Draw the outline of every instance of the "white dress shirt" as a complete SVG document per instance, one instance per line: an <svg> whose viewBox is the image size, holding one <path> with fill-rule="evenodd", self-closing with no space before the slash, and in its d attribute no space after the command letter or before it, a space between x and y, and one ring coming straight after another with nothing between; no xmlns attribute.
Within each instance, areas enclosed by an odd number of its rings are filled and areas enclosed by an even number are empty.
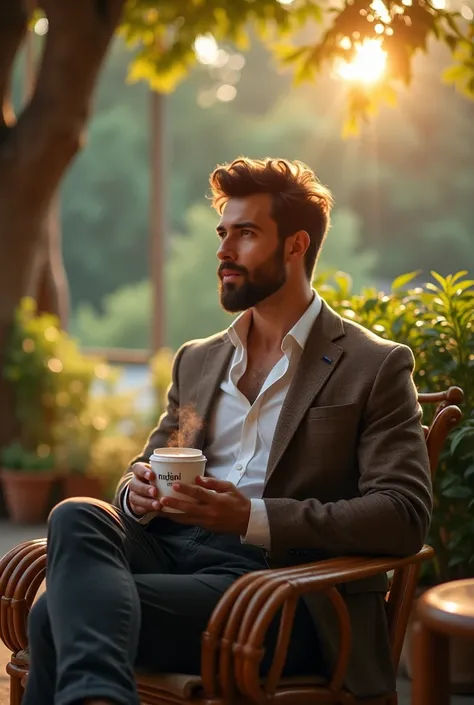
<svg viewBox="0 0 474 705"><path fill-rule="evenodd" d="M240 392L237 386L247 367L247 337L250 326L252 314L250 310L241 314L228 329L228 335L235 348L212 410L208 431L206 474L217 479L231 481L251 502L250 519L245 537L241 537L242 541L270 550L270 534L266 508L262 496L269 456L278 419L283 403L295 373L310 331L321 309L321 299L315 290L313 299L306 311L283 339L281 347L283 355L270 372L253 404ZM123 496L123 507L128 514L132 515L127 503L128 487ZM141 518L142 522L149 520L153 514Z"/></svg>

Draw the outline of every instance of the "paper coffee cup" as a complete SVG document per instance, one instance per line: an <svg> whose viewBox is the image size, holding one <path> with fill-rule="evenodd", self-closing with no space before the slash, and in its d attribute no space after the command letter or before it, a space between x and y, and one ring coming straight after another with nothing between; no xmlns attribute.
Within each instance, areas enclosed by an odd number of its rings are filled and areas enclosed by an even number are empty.
<svg viewBox="0 0 474 705"><path fill-rule="evenodd" d="M172 489L172 485L177 482L182 482L188 484L195 484L195 479L197 475L203 476L207 459L199 449L173 447L155 449L149 461L154 474L153 484L157 487L160 497L174 497L183 501L194 503L195 499L180 493ZM183 511L168 507L163 507L161 511L171 513L183 513Z"/></svg>

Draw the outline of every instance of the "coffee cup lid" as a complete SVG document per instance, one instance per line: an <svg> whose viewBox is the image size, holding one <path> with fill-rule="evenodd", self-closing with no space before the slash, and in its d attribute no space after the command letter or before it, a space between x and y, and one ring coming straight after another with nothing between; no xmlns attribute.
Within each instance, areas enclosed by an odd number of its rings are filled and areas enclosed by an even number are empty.
<svg viewBox="0 0 474 705"><path fill-rule="evenodd" d="M201 450L195 448L175 447L166 447L164 448L158 448L154 450L154 452L150 458L150 460L154 460L168 462L184 462L182 461L193 462L206 460L205 456L202 454Z"/></svg>

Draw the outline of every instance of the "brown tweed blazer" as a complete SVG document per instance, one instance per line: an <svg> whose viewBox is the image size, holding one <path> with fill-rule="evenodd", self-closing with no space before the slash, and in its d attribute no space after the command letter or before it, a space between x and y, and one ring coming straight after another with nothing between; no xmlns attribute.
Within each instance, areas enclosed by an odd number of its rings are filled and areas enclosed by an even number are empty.
<svg viewBox="0 0 474 705"><path fill-rule="evenodd" d="M432 511L432 492L427 451L421 424L421 413L412 376L414 358L410 348L383 339L338 315L325 302L313 327L279 417L270 454L263 493L269 520L271 539L268 563L274 567L351 554L375 554L401 556L419 551L426 537ZM133 461L147 461L155 448L166 446L169 436L179 427L178 408L194 408L204 425L192 435L191 444L206 451L206 423L234 348L225 332L204 340L191 341L181 348L175 359L168 409L153 432L142 455ZM385 574L340 587L350 610L354 641L345 685L357 696L375 695L393 690L395 676L391 662L384 603L387 584ZM338 647L337 622L329 604L321 594L305 598L323 640L328 664L334 664ZM116 501L131 475L127 472L119 484Z"/></svg>

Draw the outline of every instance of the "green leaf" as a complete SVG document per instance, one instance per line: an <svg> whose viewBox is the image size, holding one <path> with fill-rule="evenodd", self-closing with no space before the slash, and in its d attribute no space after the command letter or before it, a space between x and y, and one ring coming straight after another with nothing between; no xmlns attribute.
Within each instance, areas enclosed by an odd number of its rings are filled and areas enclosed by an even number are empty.
<svg viewBox="0 0 474 705"><path fill-rule="evenodd" d="M415 271L404 274L397 277L392 283L391 289L393 293L394 292L399 290L406 286L410 282L421 273L421 270L415 270Z"/></svg>
<svg viewBox="0 0 474 705"><path fill-rule="evenodd" d="M444 34L444 39L450 50L453 52L455 51L458 45L458 37L455 36L450 34Z"/></svg>
<svg viewBox="0 0 474 705"><path fill-rule="evenodd" d="M339 293L341 298L345 299L349 297L351 293L353 281L351 276L348 274L343 272L337 271L333 276L333 278L338 287Z"/></svg>
<svg viewBox="0 0 474 705"><path fill-rule="evenodd" d="M461 64L455 64L448 67L442 72L442 80L447 83L457 83L458 81L462 81L470 74L469 69L465 66Z"/></svg>
<svg viewBox="0 0 474 705"><path fill-rule="evenodd" d="M376 298L370 298L365 301L363 305L362 310L367 313L372 311L377 307L378 303L378 299Z"/></svg>
<svg viewBox="0 0 474 705"><path fill-rule="evenodd" d="M425 286L425 288L429 290L434 292L439 293L440 289L437 286L430 282L428 282Z"/></svg>
<svg viewBox="0 0 474 705"><path fill-rule="evenodd" d="M451 444L451 453L454 454L460 444L464 439L468 435L474 435L474 431L468 428L464 427L453 437Z"/></svg>
<svg viewBox="0 0 474 705"><path fill-rule="evenodd" d="M458 485L458 486L448 488L442 493L444 497L451 499L459 499L457 500L469 499L472 495L472 491L467 487Z"/></svg>
<svg viewBox="0 0 474 705"><path fill-rule="evenodd" d="M460 271L451 276L451 283L453 283L453 284L458 281L464 277L468 274L468 271L466 270L462 270L464 271Z"/></svg>
<svg viewBox="0 0 474 705"><path fill-rule="evenodd" d="M462 292L474 286L474 280L466 280L462 282L461 282L455 286L456 291Z"/></svg>
<svg viewBox="0 0 474 705"><path fill-rule="evenodd" d="M464 478L467 479L474 476L474 464L472 464L465 470L464 474Z"/></svg>
<svg viewBox="0 0 474 705"><path fill-rule="evenodd" d="M461 553L460 554L456 554L450 557L448 561L448 565L451 567L454 567L461 564L465 563L466 559L466 556Z"/></svg>
<svg viewBox="0 0 474 705"><path fill-rule="evenodd" d="M432 270L431 272L430 272L432 276L440 285L442 291L446 291L447 285L447 280L444 278L438 273Z"/></svg>
<svg viewBox="0 0 474 705"><path fill-rule="evenodd" d="M443 477L440 483L440 488L443 493L447 489L457 482L457 477L452 475L448 475L444 477Z"/></svg>
<svg viewBox="0 0 474 705"><path fill-rule="evenodd" d="M360 132L360 118L354 114L350 114L344 122L343 126L342 135L343 139L345 139L358 136Z"/></svg>

